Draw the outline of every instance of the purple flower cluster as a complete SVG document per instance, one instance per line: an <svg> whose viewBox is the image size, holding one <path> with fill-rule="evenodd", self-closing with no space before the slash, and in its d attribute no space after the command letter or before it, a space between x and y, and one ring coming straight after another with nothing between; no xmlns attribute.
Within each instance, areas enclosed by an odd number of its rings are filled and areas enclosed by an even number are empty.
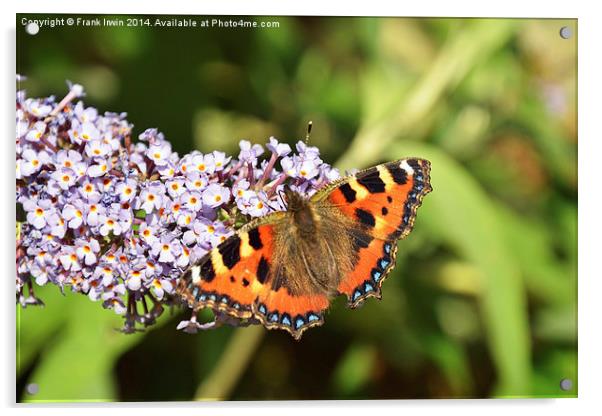
<svg viewBox="0 0 602 416"><path fill-rule="evenodd" d="M172 300L177 280L184 270L225 239L241 224L272 211L285 209L278 193L286 186L308 195L339 176L339 172L322 161L317 148L298 141L295 154L289 145L270 138L265 148L242 139L238 156L233 157L218 151L206 154L196 151L180 157L157 129L149 129L140 134L137 144L131 141L132 127L123 114L109 113L102 115L95 109L73 100L83 96L83 87L70 84L70 92L58 104L53 97L39 99L27 98L24 91L18 91L16 106L16 198L19 216L17 223L16 284L17 301L23 306L40 303L34 293L34 285L52 284L78 292L125 316L124 332L135 331L138 324L151 325Z"/></svg>

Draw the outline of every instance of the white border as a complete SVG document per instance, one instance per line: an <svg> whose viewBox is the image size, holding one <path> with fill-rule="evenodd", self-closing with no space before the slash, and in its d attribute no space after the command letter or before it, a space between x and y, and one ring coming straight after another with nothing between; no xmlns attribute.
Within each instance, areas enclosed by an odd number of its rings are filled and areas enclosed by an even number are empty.
<svg viewBox="0 0 602 416"><path fill-rule="evenodd" d="M601 66L599 48L601 16L595 12L592 1L561 1L529 2L522 0L505 0L501 2L478 2L469 0L401 2L396 4L385 0L373 0L354 3L344 2L328 4L322 0L283 1L271 0L240 0L209 3L198 0L144 1L144 6L135 1L111 0L95 1L30 0L17 2L3 2L0 18L3 23L3 46L2 85L6 88L1 99L5 153L12 152L15 46L15 12L63 13L200 14L311 15L362 15L513 17L559 17L579 19L579 206L579 399L547 400L470 400L303 402L193 404L188 403L110 404L27 407L14 405L15 380L14 337L14 280L5 274L5 341L1 342L4 374L0 379L3 405L7 407L9 413L27 411L48 415L81 414L104 415L108 409L115 414L131 413L134 406L150 414L162 414L175 407L177 411L229 414L259 415L284 411L289 415L318 411L344 410L346 414L367 414L376 406L379 413L432 414L461 415L482 414L506 416L510 412L543 412L547 415L590 414L596 408L601 409L600 391L601 317L602 276L598 262L600 247L597 237L602 232L599 199L601 174L599 166L601 132L600 121L602 91L600 87ZM13 223L14 208L5 202L2 207L0 232L3 240L2 263L11 274L14 256ZM14 190L11 176L5 178L0 184L4 198L12 198Z"/></svg>

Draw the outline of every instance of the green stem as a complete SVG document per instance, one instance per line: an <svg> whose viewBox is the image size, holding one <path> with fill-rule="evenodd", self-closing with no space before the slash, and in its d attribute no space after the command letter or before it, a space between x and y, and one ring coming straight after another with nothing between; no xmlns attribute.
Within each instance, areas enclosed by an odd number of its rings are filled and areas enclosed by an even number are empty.
<svg viewBox="0 0 602 416"><path fill-rule="evenodd" d="M220 357L211 374L202 382L198 388L195 396L195 400L226 400L230 395L237 382L243 374L251 358L254 354L256 349L259 345L265 333L265 329L260 325L256 325L245 328L236 329L225 350Z"/></svg>

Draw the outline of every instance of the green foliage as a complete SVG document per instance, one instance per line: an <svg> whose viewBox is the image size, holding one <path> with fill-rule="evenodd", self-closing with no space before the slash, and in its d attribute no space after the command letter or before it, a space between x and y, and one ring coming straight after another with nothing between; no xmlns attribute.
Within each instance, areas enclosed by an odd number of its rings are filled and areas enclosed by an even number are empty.
<svg viewBox="0 0 602 416"><path fill-rule="evenodd" d="M117 331L122 325L122 319L114 314L100 308L98 304L90 302L86 297L72 294L63 297L56 288L48 286L39 292L47 305L43 308L30 308L23 310L17 307L18 332L17 339L17 371L19 375L31 366L37 357L38 362L29 378L38 385L39 389L35 396L27 396L24 400L34 402L45 402L62 401L66 398L82 401L111 401L117 399L113 377L113 364L121 354L141 339L141 334L126 336Z"/></svg>
<svg viewBox="0 0 602 416"><path fill-rule="evenodd" d="M406 156L419 156L431 160L433 192L426 197L413 233L400 244L396 268L383 287L383 301L369 300L361 310L349 311L342 299L335 299L323 327L310 330L298 344L285 334L257 327L234 330L224 328L192 337L174 332L181 314L162 320L159 333L124 335L114 330L120 319L82 296L62 296L51 287L38 290L48 306L18 310L17 378L20 385L37 382L41 391L34 397L18 391L19 399L41 401L152 400L156 397L137 379L160 384L162 398L294 399L472 397L575 397L577 393L577 212L576 41L560 39L557 29L566 24L576 29L576 21L511 19L281 18L278 30L159 31L146 28L80 31L67 27L41 32L35 38L18 33L18 71L30 78L26 86L30 95L59 94L66 78L89 87L86 101L102 109L128 112L138 134L148 127L158 127L182 154L193 149L235 152L240 138L263 144L271 134L291 144L304 136L306 121L313 120L312 144L321 148L325 160L343 169L358 168ZM178 383L169 383L164 368L153 364L167 360L177 370ZM558 385L563 377L573 380L573 389L564 393Z"/></svg>

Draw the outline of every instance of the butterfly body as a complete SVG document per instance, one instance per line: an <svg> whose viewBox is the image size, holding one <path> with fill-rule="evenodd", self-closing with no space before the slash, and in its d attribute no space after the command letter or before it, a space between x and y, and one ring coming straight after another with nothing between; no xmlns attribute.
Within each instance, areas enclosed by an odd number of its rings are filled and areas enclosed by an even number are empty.
<svg viewBox="0 0 602 416"><path fill-rule="evenodd" d="M269 329L277 328L286 330L298 340L305 329L323 324L323 314L332 298L340 294L347 295L350 307L355 308L369 297L381 298L381 284L394 265L398 241L411 231L417 209L424 195L430 191L430 162L412 158L386 163L333 182L309 198L289 190L285 190L287 211L273 213L250 222L202 258L195 267L188 270L179 282L178 291L186 303L195 310L207 307L239 319L255 319Z"/></svg>

